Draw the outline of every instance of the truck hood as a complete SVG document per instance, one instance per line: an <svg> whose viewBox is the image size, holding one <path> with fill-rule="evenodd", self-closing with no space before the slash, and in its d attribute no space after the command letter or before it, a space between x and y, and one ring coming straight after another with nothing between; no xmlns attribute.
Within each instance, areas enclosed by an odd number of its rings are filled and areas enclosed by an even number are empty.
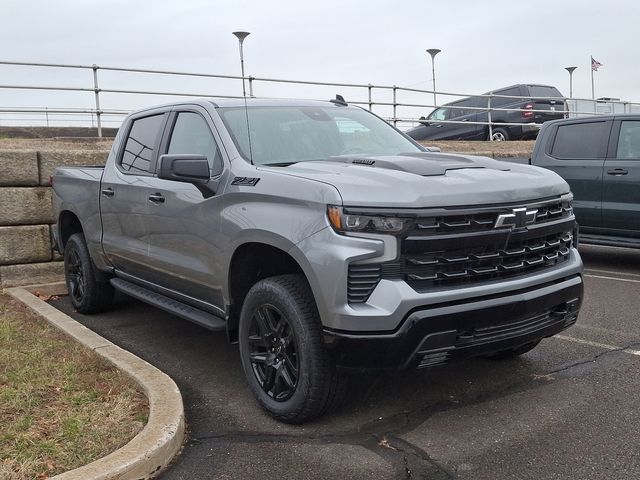
<svg viewBox="0 0 640 480"><path fill-rule="evenodd" d="M501 162L485 157L481 157L430 152L385 156L350 156L332 157L326 160L302 162L282 167L263 166L259 169L318 181L332 185L338 190L346 206L417 208L474 205L518 202L557 196L569 192L569 187L563 179L553 172L537 167Z"/></svg>

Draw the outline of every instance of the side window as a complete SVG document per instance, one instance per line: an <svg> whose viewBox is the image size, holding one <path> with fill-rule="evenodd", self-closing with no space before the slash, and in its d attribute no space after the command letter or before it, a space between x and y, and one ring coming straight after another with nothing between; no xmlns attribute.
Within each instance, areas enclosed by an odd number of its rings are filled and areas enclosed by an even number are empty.
<svg viewBox="0 0 640 480"><path fill-rule="evenodd" d="M177 117L173 129L167 152L169 154L198 154L207 156L212 176L219 175L223 169L223 163L221 155L214 138L206 122L202 116L193 112L180 112Z"/></svg>
<svg viewBox="0 0 640 480"><path fill-rule="evenodd" d="M156 147L156 143L164 118L164 114L152 115L154 116L145 117L134 120L125 143L124 151L120 161L120 167L127 172L139 174L141 173L148 174L150 163Z"/></svg>
<svg viewBox="0 0 640 480"><path fill-rule="evenodd" d="M603 121L595 122L560 125L557 130L551 153L553 157L564 159L592 159L603 158L606 146L607 132L607 123Z"/></svg>
<svg viewBox="0 0 640 480"><path fill-rule="evenodd" d="M507 98L495 97L491 99L491 106L498 108L502 106L514 103L520 100L516 98ZM516 96L520 95L520 89L517 87L502 90L494 92L494 94L499 95L512 96Z"/></svg>
<svg viewBox="0 0 640 480"><path fill-rule="evenodd" d="M463 108L450 108L451 112L449 116L450 119L452 119L464 116L468 114L469 112L467 109ZM452 105L452 106L459 107L464 107L469 105L462 101Z"/></svg>
<svg viewBox="0 0 640 480"><path fill-rule="evenodd" d="M428 120L439 121L447 120L449 116L449 110L444 108L439 108L433 112L429 115Z"/></svg>
<svg viewBox="0 0 640 480"><path fill-rule="evenodd" d="M640 121L623 121L621 125L616 156L617 159L640 159Z"/></svg>

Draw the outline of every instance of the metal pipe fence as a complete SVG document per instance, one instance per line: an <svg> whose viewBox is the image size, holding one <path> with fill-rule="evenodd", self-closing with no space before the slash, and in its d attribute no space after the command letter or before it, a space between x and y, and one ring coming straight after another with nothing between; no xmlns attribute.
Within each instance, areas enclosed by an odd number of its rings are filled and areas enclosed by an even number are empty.
<svg viewBox="0 0 640 480"><path fill-rule="evenodd" d="M122 87L120 79L115 86L103 77L100 72L120 74L149 75L156 77L200 79L239 82L232 87L241 91L241 82L246 79L249 84L249 95L254 97L254 89L262 89L266 94L261 98L273 98L273 85L283 84L297 86L354 89L365 94L365 98L347 99L348 103L362 106L380 115L395 126L407 127L426 122L442 124L463 124L487 126L489 140L493 138L493 128L526 125L540 127L533 121L511 122L499 121L500 113L519 111L528 114L549 113L549 109L534 109L533 104L525 110L502 105L510 100L538 100L555 101L561 108L554 111L565 116L579 116L599 114L640 112L640 103L615 100L569 99L562 97L531 97L488 94L467 94L456 92L437 91L390 85L382 85L340 82L328 82L248 76L227 75L207 73L93 65L0 61L0 68L41 68L62 71L78 70L90 72L90 76L83 81L85 85L28 85L17 83L0 83L0 122L30 122L91 123L95 120L99 136L102 136L102 125L108 123L116 127L133 108L104 108L112 95L132 96L193 98L198 97L243 98L218 85L215 90L200 91L168 89L136 89L136 80ZM411 114L417 109L437 109L444 106L451 111L486 113L486 120L427 119ZM30 106L13 106L3 105L7 101L4 92L38 91L50 93L44 105ZM53 107L55 95L64 93L79 94L92 94L93 99L71 107ZM480 106L465 106L446 104L435 105L432 101L420 101L426 94L430 99L434 93L438 96L457 100L468 97L478 100Z"/></svg>

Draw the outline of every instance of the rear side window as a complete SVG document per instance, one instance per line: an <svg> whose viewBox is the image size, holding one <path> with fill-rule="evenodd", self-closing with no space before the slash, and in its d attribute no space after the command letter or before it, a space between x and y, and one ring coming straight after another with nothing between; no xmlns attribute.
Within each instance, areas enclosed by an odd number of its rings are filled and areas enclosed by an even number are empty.
<svg viewBox="0 0 640 480"><path fill-rule="evenodd" d="M617 148L617 152L616 159L640 159L640 121L622 121Z"/></svg>
<svg viewBox="0 0 640 480"><path fill-rule="evenodd" d="M507 98L495 97L491 99L491 107L498 107L520 101L522 99L516 98ZM519 96L521 93L519 87L513 87L515 88L510 88L494 92L494 94L498 95L511 96Z"/></svg>
<svg viewBox="0 0 640 480"><path fill-rule="evenodd" d="M120 167L125 171L138 174L143 173L148 174L151 161L153 157L161 127L163 123L164 114L152 115L154 116L145 117L134 120L125 143L125 147L120 162Z"/></svg>
<svg viewBox="0 0 640 480"><path fill-rule="evenodd" d="M472 101L474 101L470 98L451 104L452 107L460 107L458 108L451 108L450 118L456 118L466 116L475 113L475 111L464 107L472 107Z"/></svg>
<svg viewBox="0 0 640 480"><path fill-rule="evenodd" d="M606 150L607 130L607 123L603 121L599 122L580 123L576 124L560 125L557 130L551 153L553 157L564 159L590 159L603 158Z"/></svg>

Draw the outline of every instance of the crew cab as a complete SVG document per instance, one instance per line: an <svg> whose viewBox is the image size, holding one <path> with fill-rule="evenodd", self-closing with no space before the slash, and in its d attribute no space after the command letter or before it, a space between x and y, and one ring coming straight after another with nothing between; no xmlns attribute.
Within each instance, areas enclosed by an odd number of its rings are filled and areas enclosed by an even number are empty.
<svg viewBox="0 0 640 480"><path fill-rule="evenodd" d="M585 243L640 248L640 115L626 114L621 115L574 118L550 122L544 125L534 147L531 159L531 164L555 171L568 182L574 195L574 211L579 224L581 241Z"/></svg>
<svg viewBox="0 0 640 480"><path fill-rule="evenodd" d="M345 394L349 374L362 371L433 367L476 355L505 358L522 354L576 322L583 295L582 263L575 246L575 222L569 185L553 172L527 165L512 165L490 159L429 151L372 113L338 99L330 101L247 99L206 99L145 109L128 116L117 134L105 167L60 167L53 178L56 246L64 256L66 280L72 304L82 314L108 309L116 289L210 329L224 331L231 342L237 342L248 385L265 411L283 422L305 422L336 406Z"/></svg>

